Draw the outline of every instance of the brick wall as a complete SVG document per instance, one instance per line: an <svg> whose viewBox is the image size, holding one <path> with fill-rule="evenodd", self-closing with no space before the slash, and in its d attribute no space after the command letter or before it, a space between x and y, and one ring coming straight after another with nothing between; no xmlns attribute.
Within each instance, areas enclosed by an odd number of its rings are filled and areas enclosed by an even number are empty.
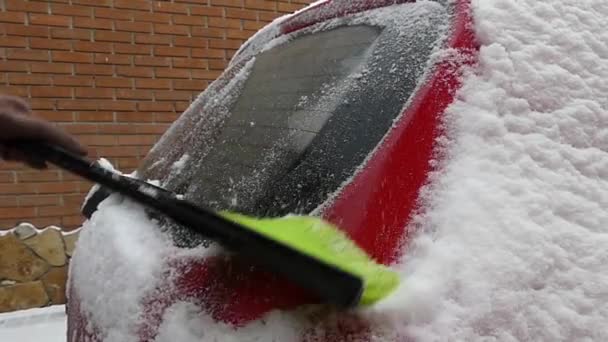
<svg viewBox="0 0 608 342"><path fill-rule="evenodd" d="M91 157L107 157L120 169L128 172L135 168L154 142L202 90L219 75L241 43L275 17L301 8L313 0L184 0L162 1L134 0L50 0L46 1L0 0L0 92L25 97L37 114L59 124L89 146ZM68 230L83 222L78 209L90 184L55 168L42 172L30 170L20 165L0 162L0 229L11 228L21 221L31 222L39 227L58 225Z"/></svg>

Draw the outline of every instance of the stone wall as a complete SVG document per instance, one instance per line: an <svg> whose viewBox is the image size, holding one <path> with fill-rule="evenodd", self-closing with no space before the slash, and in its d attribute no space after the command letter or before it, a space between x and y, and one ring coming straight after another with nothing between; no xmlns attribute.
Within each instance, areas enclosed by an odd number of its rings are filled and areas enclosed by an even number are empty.
<svg viewBox="0 0 608 342"><path fill-rule="evenodd" d="M66 303L65 287L70 260L80 231L65 233L58 228L50 227L40 230L30 224L21 224L13 229L0 235L0 313Z"/></svg>

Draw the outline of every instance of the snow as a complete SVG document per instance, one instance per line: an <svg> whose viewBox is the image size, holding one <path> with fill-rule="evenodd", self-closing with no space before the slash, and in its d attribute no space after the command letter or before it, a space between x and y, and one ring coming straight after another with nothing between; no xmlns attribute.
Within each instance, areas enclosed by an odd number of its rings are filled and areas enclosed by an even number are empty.
<svg viewBox="0 0 608 342"><path fill-rule="evenodd" d="M84 225L71 265L71 281L78 285L76 290L81 301L81 308L91 322L95 321L105 342L135 341L137 336L134 325L137 321L143 296L156 285L162 271L164 254L168 249L168 238L164 237L155 222L149 218L143 208L117 195L112 195L100 204L98 209Z"/></svg>
<svg viewBox="0 0 608 342"><path fill-rule="evenodd" d="M356 313L370 322L374 341L414 340L419 341L584 341L608 341L608 194L608 30L608 3L602 0L494 0L473 0L473 16L481 47L479 65L465 76L463 89L445 117L448 134L442 141L446 158L425 191L422 209L411 226L417 231L398 268L404 280L402 286L391 298L373 308ZM85 224L72 266L83 310L98 326L105 341L134 341L142 301L163 274L164 260L175 251L160 228L140 207L114 195L100 205L100 210ZM312 327L301 312L275 312L238 330L212 321L192 304L179 301L166 312L156 341L297 341L301 332ZM202 110L202 96L189 110ZM235 81L242 84L250 64ZM203 248L190 253L210 253Z"/></svg>
<svg viewBox="0 0 608 342"><path fill-rule="evenodd" d="M476 1L472 3L476 30L482 45L478 70L468 76L459 100L449 109L446 122L450 130L446 151L449 156L426 194L426 210L416 220L419 233L409 249L402 267L404 286L394 297L376 310L392 311L394 328L417 341L459 340L544 341L608 341L608 212L608 60L607 3L603 1Z"/></svg>
<svg viewBox="0 0 608 342"><path fill-rule="evenodd" d="M11 313L0 313L0 341L39 342L39 341L52 342L66 342L66 324L65 305L38 309L27 310Z"/></svg>

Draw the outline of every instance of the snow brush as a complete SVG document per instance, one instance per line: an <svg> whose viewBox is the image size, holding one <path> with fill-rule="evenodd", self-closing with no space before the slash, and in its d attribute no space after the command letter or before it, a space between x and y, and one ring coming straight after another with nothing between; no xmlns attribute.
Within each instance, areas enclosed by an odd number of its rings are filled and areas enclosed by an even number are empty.
<svg viewBox="0 0 608 342"><path fill-rule="evenodd" d="M261 219L230 212L215 213L179 198L176 194L145 182L124 176L104 168L92 161L69 152L59 147L37 142L26 141L12 144L34 160L50 163L100 185L157 211L185 227L219 243L234 252L247 256L317 295L323 301L345 309L363 305L371 305L388 296L399 284L399 276L385 266L376 263L343 232L331 224L319 218L310 216L288 216L283 218Z"/></svg>

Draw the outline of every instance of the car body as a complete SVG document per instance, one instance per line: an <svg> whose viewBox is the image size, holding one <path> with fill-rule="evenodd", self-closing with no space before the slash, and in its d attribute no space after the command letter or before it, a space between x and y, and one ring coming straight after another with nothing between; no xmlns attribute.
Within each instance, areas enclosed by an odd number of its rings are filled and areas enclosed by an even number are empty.
<svg viewBox="0 0 608 342"><path fill-rule="evenodd" d="M407 227L420 202L421 188L427 183L437 155L443 113L454 100L463 67L475 62L477 47L470 27L469 0L426 2L387 0L363 1L331 0L316 4L268 26L244 45L224 72L164 135L138 169L137 177L158 180L163 187L182 194L195 203L217 210L230 209L258 216L280 216L292 213L320 215L341 228L376 260L389 265L400 257L408 235ZM247 259L221 256L174 258L166 262L176 277L159 281L154 291L146 295L134 325L141 341L154 340L166 309L178 301L193 300L216 321L238 329L276 310L288 312L302 306L316 303L314 296L282 279L252 265ZM84 312L80 304L84 299L73 274L69 288L68 341L102 341L99 324ZM348 334L339 329L332 335L323 335L327 341L346 340ZM189 248L201 242L195 237L179 238L182 248ZM354 325L361 339L367 340L364 320Z"/></svg>

